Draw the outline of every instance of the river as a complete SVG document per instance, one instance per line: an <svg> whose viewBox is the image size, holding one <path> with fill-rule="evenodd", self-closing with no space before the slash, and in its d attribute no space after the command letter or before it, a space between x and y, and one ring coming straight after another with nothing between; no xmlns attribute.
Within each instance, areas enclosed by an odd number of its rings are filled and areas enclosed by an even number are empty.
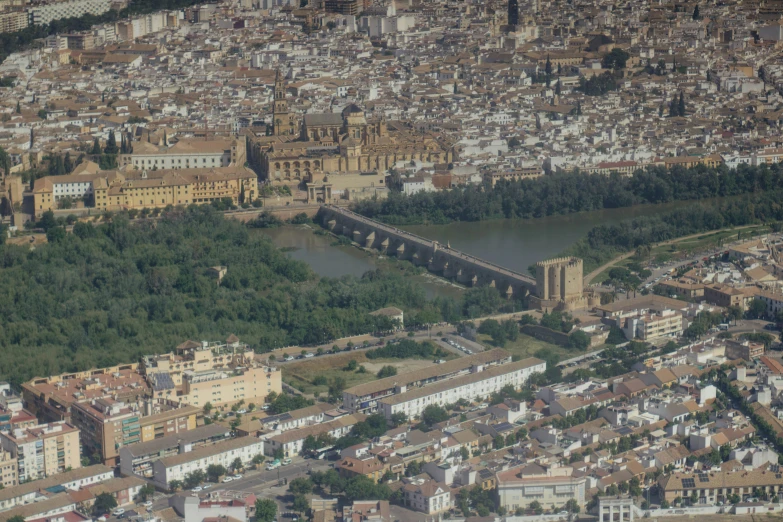
<svg viewBox="0 0 783 522"><path fill-rule="evenodd" d="M695 203L681 201L660 205L648 205L526 220L492 220L480 222L462 222L445 225L425 225L400 227L424 237L432 239L486 260L520 272L527 273L527 267L537 261L549 258L564 250L586 234L592 227L603 224L612 224L626 219L659 213ZM331 236L316 235L306 226L285 226L277 229L264 229L263 233L270 236L278 247L290 249L289 257L307 262L317 274L325 277L360 276L365 272L381 266L394 266L382 257L372 255L357 248L346 246L331 246L334 240ZM430 275L416 277L425 289L429 298L435 295L454 295L460 293L458 288Z"/></svg>

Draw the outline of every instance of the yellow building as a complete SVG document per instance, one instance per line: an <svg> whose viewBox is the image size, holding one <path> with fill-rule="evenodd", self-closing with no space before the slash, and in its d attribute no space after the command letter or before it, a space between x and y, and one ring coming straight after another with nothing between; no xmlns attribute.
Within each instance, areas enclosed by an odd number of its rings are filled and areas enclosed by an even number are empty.
<svg viewBox="0 0 783 522"><path fill-rule="evenodd" d="M70 469L76 469L81 467L81 456L79 436L79 430L74 426L65 422L45 424L0 433L0 444L3 450L9 452L12 458L16 459L18 468L18 479L20 483L47 477L58 474Z"/></svg>
<svg viewBox="0 0 783 522"><path fill-rule="evenodd" d="M101 171L95 174L56 176L48 176L36 180L33 192L36 216L61 207L63 200L75 201L84 200L86 206L104 210L119 210L153 208L161 208L171 205L203 204L230 197L234 204L254 201L258 195L257 176L251 169L233 166L229 167L153 170Z"/></svg>
<svg viewBox="0 0 783 522"><path fill-rule="evenodd" d="M141 418L139 422L141 433L141 442L146 442L163 437L177 434L192 430L196 428L196 423L197 415L201 410L194 406L183 406L183 407L166 411Z"/></svg>
<svg viewBox="0 0 783 522"><path fill-rule="evenodd" d="M360 192L374 193L373 189L382 189L385 193L385 173L399 161L419 161L446 164L454 159L451 145L434 136L414 133L403 122L389 123L382 119L368 119L363 110L354 104L347 105L341 113L307 114L300 120L289 111L285 96L286 84L278 73L275 84L273 121L274 125L274 136L251 136L248 156L260 170L262 175L273 184L294 186L307 191L307 200L329 202L335 199L355 199Z"/></svg>
<svg viewBox="0 0 783 522"><path fill-rule="evenodd" d="M232 334L224 343L187 341L178 346L175 351L167 354L145 356L142 361L142 369L152 389L154 397L199 407L208 403L220 409L238 402L262 404L271 392L282 393L281 371L277 368L256 364L254 351Z"/></svg>

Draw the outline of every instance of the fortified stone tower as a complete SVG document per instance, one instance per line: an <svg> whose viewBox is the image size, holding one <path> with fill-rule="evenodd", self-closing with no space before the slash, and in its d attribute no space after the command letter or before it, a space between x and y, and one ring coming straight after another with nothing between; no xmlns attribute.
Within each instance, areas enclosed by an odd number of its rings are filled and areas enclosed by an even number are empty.
<svg viewBox="0 0 783 522"><path fill-rule="evenodd" d="M572 310L587 306L583 285L583 260L575 257L567 257L543 261L536 263L536 294L535 301L539 308L563 309Z"/></svg>

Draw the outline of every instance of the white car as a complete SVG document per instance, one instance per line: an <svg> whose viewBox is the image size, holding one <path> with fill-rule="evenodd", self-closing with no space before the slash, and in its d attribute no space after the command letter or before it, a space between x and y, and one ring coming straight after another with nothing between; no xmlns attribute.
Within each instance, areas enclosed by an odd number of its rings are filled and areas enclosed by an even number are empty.
<svg viewBox="0 0 783 522"><path fill-rule="evenodd" d="M204 490L208 489L212 487L212 484L206 484L201 488Z"/></svg>
<svg viewBox="0 0 783 522"><path fill-rule="evenodd" d="M149 500L147 501L146 501L141 505L143 506L147 508L148 508L152 507L153 503L153 501Z"/></svg>
<svg viewBox="0 0 783 522"><path fill-rule="evenodd" d="M239 474L235 474L234 476L233 474L233 480L239 480L243 478L243 475Z"/></svg>
<svg viewBox="0 0 783 522"><path fill-rule="evenodd" d="M236 412L236 413L241 414L246 414L247 412L247 410L245 409L241 409Z"/></svg>
<svg viewBox="0 0 783 522"><path fill-rule="evenodd" d="M191 488L191 492L200 492L204 489L202 487L198 486L192 489Z"/></svg>
<svg viewBox="0 0 783 522"><path fill-rule="evenodd" d="M314 354L310 352L309 352L304 355L305 358L310 358L314 357Z"/></svg>
<svg viewBox="0 0 783 522"><path fill-rule="evenodd" d="M119 508L112 512L112 515L116 517L118 517L124 514L125 512L126 511L122 508Z"/></svg>
<svg viewBox="0 0 783 522"><path fill-rule="evenodd" d="M289 355L284 358L285 361L293 361L294 359L294 357Z"/></svg>
<svg viewBox="0 0 783 522"><path fill-rule="evenodd" d="M224 483L227 483L232 481L234 480L231 476L227 476L222 479L223 484Z"/></svg>

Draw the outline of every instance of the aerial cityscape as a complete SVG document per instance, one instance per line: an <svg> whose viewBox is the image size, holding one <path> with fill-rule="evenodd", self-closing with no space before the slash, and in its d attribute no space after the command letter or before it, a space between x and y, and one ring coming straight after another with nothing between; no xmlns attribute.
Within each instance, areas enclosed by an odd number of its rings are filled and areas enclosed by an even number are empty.
<svg viewBox="0 0 783 522"><path fill-rule="evenodd" d="M778 0L673 1L483 0L0 0L0 522L502 522L783 519L783 3Z"/></svg>

